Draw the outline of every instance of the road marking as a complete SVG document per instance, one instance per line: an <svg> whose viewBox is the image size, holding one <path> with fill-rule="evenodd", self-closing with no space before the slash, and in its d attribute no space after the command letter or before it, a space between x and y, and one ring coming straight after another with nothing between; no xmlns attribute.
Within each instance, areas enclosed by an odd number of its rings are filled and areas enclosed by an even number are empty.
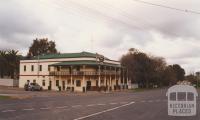
<svg viewBox="0 0 200 120"><path fill-rule="evenodd" d="M95 104L90 104L86 106L89 106L87 107L95 106Z"/></svg>
<svg viewBox="0 0 200 120"><path fill-rule="evenodd" d="M5 111L1 111L4 112L15 112L17 110L3 110Z"/></svg>
<svg viewBox="0 0 200 120"><path fill-rule="evenodd" d="M81 105L73 105L72 107L74 108L83 106Z"/></svg>
<svg viewBox="0 0 200 120"><path fill-rule="evenodd" d="M67 106L60 106L55 108L59 109L63 109L69 107Z"/></svg>
<svg viewBox="0 0 200 120"><path fill-rule="evenodd" d="M150 102L154 102L151 100L147 101Z"/></svg>
<svg viewBox="0 0 200 120"><path fill-rule="evenodd" d="M135 103L136 102L131 102L120 106L109 109L99 112L95 113L85 116L74 119L75 120L80 120L88 118L94 116L105 113L111 111L118 109L123 107L128 106Z"/></svg>
<svg viewBox="0 0 200 120"><path fill-rule="evenodd" d="M39 108L42 110L46 110L51 108L46 107L48 108Z"/></svg>
<svg viewBox="0 0 200 120"><path fill-rule="evenodd" d="M100 104L102 103L96 105L102 106L107 104Z"/></svg>
<svg viewBox="0 0 200 120"><path fill-rule="evenodd" d="M25 111L30 111L34 110L34 108L31 108L27 109L22 109Z"/></svg>
<svg viewBox="0 0 200 120"><path fill-rule="evenodd" d="M143 103L147 101L144 100L140 102L142 102Z"/></svg>
<svg viewBox="0 0 200 120"><path fill-rule="evenodd" d="M108 103L112 105L118 104L116 103Z"/></svg>

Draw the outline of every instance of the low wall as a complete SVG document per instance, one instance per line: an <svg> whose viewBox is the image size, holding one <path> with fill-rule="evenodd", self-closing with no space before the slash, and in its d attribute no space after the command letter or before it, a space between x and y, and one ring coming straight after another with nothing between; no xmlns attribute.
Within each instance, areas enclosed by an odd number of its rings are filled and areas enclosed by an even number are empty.
<svg viewBox="0 0 200 120"><path fill-rule="evenodd" d="M7 79L1 78L0 81L0 85L3 86L18 86L18 80L11 79Z"/></svg>

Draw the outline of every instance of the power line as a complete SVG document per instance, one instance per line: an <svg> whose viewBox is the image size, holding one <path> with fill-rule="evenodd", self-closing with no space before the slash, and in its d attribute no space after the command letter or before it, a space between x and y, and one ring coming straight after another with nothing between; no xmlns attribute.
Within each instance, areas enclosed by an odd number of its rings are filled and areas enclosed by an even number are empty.
<svg viewBox="0 0 200 120"><path fill-rule="evenodd" d="M182 9L169 6L158 4L153 3L140 0L133 0L131 1L138 2L149 5L160 7L164 8L178 11L188 13L196 14L200 15L200 12L186 9Z"/></svg>

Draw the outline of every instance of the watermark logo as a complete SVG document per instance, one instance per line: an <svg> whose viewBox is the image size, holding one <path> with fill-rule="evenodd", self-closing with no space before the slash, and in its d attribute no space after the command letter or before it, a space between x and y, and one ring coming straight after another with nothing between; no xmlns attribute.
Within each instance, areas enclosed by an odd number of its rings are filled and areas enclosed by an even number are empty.
<svg viewBox="0 0 200 120"><path fill-rule="evenodd" d="M168 115L173 116L195 116L196 114L196 102L198 94L196 90L193 86L187 85L175 85L171 87L170 87L167 92L168 102Z"/></svg>

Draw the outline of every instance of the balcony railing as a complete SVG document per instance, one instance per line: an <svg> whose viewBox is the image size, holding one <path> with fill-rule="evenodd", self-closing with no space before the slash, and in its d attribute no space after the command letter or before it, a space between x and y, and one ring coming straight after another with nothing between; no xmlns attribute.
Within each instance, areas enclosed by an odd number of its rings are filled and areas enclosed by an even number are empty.
<svg viewBox="0 0 200 120"><path fill-rule="evenodd" d="M117 72L113 71L100 71L102 72L94 71L73 71L72 74L68 71L52 71L48 73L52 76L59 76L74 75L113 75L117 74L115 75L120 75L120 73L118 70Z"/></svg>

